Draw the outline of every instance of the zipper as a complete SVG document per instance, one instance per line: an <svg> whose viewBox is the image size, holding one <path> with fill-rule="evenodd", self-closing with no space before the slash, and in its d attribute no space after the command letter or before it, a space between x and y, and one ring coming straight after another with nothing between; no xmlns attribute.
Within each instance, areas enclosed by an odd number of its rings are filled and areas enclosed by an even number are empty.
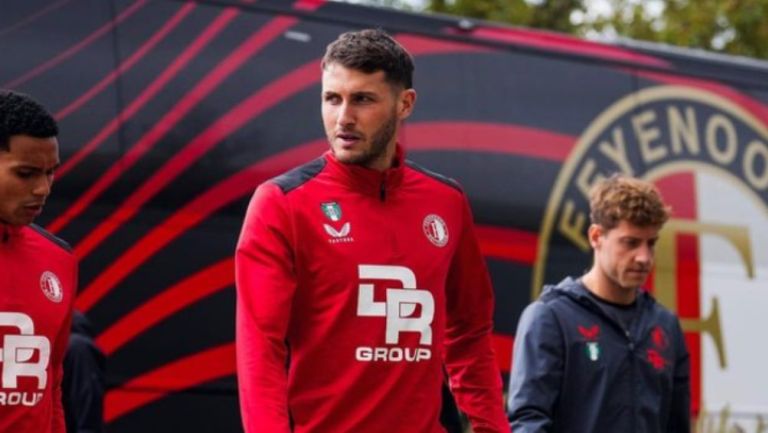
<svg viewBox="0 0 768 433"><path fill-rule="evenodd" d="M380 201L383 202L386 200L386 175L383 175L381 180L379 193Z"/></svg>

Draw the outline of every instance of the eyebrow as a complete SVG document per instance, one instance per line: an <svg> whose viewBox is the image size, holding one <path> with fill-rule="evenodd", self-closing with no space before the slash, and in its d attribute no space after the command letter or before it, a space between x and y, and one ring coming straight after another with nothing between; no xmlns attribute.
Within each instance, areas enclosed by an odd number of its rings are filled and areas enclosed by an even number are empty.
<svg viewBox="0 0 768 433"><path fill-rule="evenodd" d="M366 91L365 90L361 91L352 92L350 96L362 96L377 97L378 95L376 92L372 91ZM338 95L340 95L340 93L332 90L327 90L323 92L323 96Z"/></svg>
<svg viewBox="0 0 768 433"><path fill-rule="evenodd" d="M651 241L657 241L659 238L659 236L651 237L653 238L644 239L640 237L628 235L620 237L620 240L635 240L644 241L642 240Z"/></svg>
<svg viewBox="0 0 768 433"><path fill-rule="evenodd" d="M16 169L23 169L38 172L56 171L61 165L60 161L59 163L49 169L43 169L38 166L33 165L23 164L23 163L14 167Z"/></svg>

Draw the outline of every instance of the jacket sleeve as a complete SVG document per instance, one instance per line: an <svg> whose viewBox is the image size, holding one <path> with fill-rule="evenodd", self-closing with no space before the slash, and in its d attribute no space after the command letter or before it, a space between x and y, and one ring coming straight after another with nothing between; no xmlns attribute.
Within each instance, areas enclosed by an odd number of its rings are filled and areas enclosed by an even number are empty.
<svg viewBox="0 0 768 433"><path fill-rule="evenodd" d="M552 431L555 403L559 397L564 368L563 337L558 323L553 313L547 305L541 302L535 302L525 309L518 323L513 353L514 357L511 370L508 401L508 410L512 428L515 433L540 433Z"/></svg>
<svg viewBox="0 0 768 433"><path fill-rule="evenodd" d="M481 254L473 226L471 213L467 200L463 197L463 223L457 248L448 277L446 291L447 302L446 314L445 361L450 386L459 407L468 417L475 433L489 433L510 432L503 408L501 380L492 345L493 291L484 259Z"/></svg>
<svg viewBox="0 0 768 433"><path fill-rule="evenodd" d="M285 198L281 190L275 184L265 183L257 189L250 203L241 232L235 257L237 301L236 310L236 354L241 414L245 432L250 433L264 432L289 433L290 429L287 396L287 367L288 355L286 336L290 318L291 304L296 287L291 222Z"/></svg>
<svg viewBox="0 0 768 433"><path fill-rule="evenodd" d="M671 404L669 422L666 432L671 433L690 433L691 429L690 385L690 374L689 353L687 349L683 333L678 320L675 317L675 339L677 356L675 362L673 380L673 392L671 400Z"/></svg>
<svg viewBox="0 0 768 433"><path fill-rule="evenodd" d="M64 360L64 380L62 385L63 397L63 403L68 427L74 430L67 433L103 433L104 366L104 356L88 335L73 332L70 338L67 353Z"/></svg>

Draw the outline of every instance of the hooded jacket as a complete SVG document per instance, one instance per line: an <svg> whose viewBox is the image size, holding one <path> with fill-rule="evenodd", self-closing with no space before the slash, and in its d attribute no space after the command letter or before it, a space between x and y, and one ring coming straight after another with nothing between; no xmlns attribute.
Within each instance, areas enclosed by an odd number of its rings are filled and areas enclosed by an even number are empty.
<svg viewBox="0 0 768 433"><path fill-rule="evenodd" d="M103 412L103 401L105 393L105 356L94 342L94 335L90 322L82 313L76 310L73 314L70 339L64 361L64 376L62 384L63 400L63 405L68 433L100 433L104 431Z"/></svg>
<svg viewBox="0 0 768 433"><path fill-rule="evenodd" d="M510 379L508 409L514 433L688 433L690 429L689 357L678 318L655 301L644 289L638 292L635 317L628 330L604 310L579 280L567 278L556 286L546 286L538 300L527 307L519 321L514 350L514 361Z"/></svg>

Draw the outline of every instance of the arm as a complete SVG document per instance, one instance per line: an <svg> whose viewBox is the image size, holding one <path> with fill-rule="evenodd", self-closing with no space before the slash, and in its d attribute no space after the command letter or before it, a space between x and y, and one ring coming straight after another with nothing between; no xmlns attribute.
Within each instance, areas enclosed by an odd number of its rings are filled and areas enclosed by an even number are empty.
<svg viewBox="0 0 768 433"><path fill-rule="evenodd" d="M487 269L474 232L471 213L464 197L463 204L463 225L458 245L448 277L446 290L447 306L446 311L445 362L451 388L459 407L468 417L475 433L492 433L509 432L509 428L503 409L501 380L492 346L493 291Z"/></svg>
<svg viewBox="0 0 768 433"><path fill-rule="evenodd" d="M290 433L287 392L287 354L286 336L289 323L292 299L296 288L290 222L283 193L275 184L265 183L257 189L249 206L236 251L236 283L237 295L236 318L236 353L241 415L246 433L268 432Z"/></svg>
<svg viewBox="0 0 768 433"><path fill-rule="evenodd" d="M685 342L684 335L678 321L675 319L675 346L677 355L675 361L673 381L673 391L668 426L666 431L670 433L690 433L691 429L690 422L691 418L690 395L690 375L689 354Z"/></svg>
<svg viewBox="0 0 768 433"><path fill-rule="evenodd" d="M550 308L540 302L535 302L527 307L522 314L518 324L513 354L514 356L510 379L508 401L508 410L512 428L515 433L540 433L550 431L554 420L554 407L560 393L561 382L563 377L563 338L558 324Z"/></svg>

